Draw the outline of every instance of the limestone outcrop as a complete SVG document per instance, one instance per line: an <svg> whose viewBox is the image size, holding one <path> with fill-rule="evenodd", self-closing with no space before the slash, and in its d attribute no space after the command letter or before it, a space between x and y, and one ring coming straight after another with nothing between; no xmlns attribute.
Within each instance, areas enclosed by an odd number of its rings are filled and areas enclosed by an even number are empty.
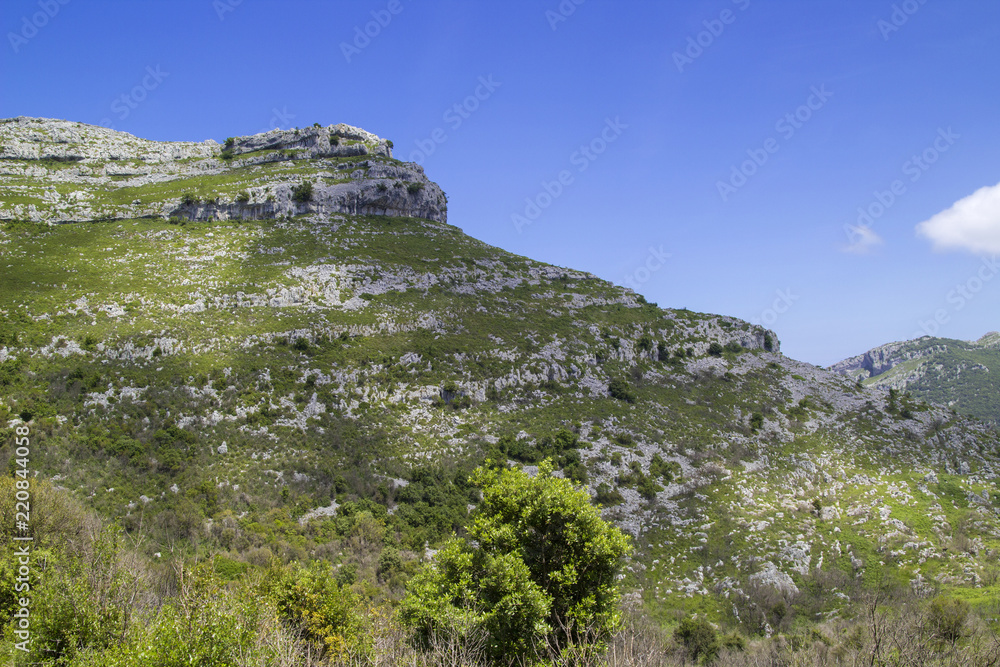
<svg viewBox="0 0 1000 667"><path fill-rule="evenodd" d="M393 160L391 142L365 130L344 124L270 132L218 141L188 142L164 142L147 140L104 127L52 119L19 117L0 121L0 181L7 195L0 202L0 219L19 219L50 223L156 217L195 220L262 219L292 216L305 213L379 215L423 218L442 223L447 221L447 198L440 188L426 177L420 165ZM311 184L311 197L295 196L296 188Z"/></svg>

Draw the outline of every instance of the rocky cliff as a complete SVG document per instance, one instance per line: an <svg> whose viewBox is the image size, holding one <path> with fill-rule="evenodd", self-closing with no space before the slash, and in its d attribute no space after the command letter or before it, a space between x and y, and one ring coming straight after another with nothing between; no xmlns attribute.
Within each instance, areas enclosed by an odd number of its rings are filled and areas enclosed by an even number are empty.
<svg viewBox="0 0 1000 667"><path fill-rule="evenodd" d="M194 220L267 219L316 212L413 217L446 222L447 199L439 187L427 179L420 165L393 160L390 142L364 130L342 124L283 131L277 130L247 137L233 137L220 144L213 140L201 142L155 142L101 127L58 120L21 117L0 121L0 180L6 191L0 206L0 219L55 223L94 220L156 217ZM293 194L306 180L313 186L309 198Z"/></svg>
<svg viewBox="0 0 1000 667"><path fill-rule="evenodd" d="M922 399L939 403L987 421L1000 421L1000 333L990 332L975 342L925 337L915 340L886 344L832 365L829 370L852 378L867 385L911 392Z"/></svg>

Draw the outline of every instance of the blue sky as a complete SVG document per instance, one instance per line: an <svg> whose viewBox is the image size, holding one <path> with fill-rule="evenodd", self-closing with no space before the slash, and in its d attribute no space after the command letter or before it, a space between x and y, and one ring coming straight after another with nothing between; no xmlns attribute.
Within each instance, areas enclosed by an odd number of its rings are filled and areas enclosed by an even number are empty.
<svg viewBox="0 0 1000 667"><path fill-rule="evenodd" d="M490 2L193 0L5 0L0 6L0 116L43 116L99 124L157 140L204 140L288 127L345 122L394 140L396 158L418 160L449 195L449 221L475 237L518 254L587 271L634 289L663 306L732 315L773 327L789 356L825 365L882 343L928 333L970 340L1000 326L1000 150L1000 4L979 1L721 0L663 2L552 0Z"/></svg>

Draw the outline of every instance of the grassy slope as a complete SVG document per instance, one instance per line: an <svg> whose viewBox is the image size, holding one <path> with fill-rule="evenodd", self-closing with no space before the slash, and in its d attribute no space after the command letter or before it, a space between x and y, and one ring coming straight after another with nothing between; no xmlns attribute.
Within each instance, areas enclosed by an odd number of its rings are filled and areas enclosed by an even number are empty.
<svg viewBox="0 0 1000 667"><path fill-rule="evenodd" d="M843 598L883 570L983 601L1000 595L994 574L998 551L997 434L910 400L911 420L888 414L883 395L761 349L707 356L708 343L761 338L763 332L735 319L658 308L589 275L541 264L482 244L447 225L406 218L336 216L278 221L169 224L159 220L125 220L46 227L10 222L0 230L0 339L3 424L25 409L36 415L35 466L109 517L154 531L147 551L228 551L237 558L249 547L266 547L291 558L318 552L337 533L330 518L301 527L295 520L311 508L363 497L395 505L393 478L408 477L412 466L480 461L499 436L523 433L535 443L563 428L575 431L591 489L603 482L620 491L624 502L605 511L640 533L643 550L631 569L649 609L662 618L687 607L723 619L746 594L766 616L745 622L781 626L838 609ZM246 184L236 170L198 183L188 179L114 197L234 196ZM679 474L651 497L640 497L629 464L648 474L654 453L674 463ZM791 576L802 593L776 599L748 582L766 559ZM633 404L609 397L605 387L612 378L625 379L637 398ZM442 534L414 529L400 538L413 549ZM261 166L309 173L309 162ZM452 387L473 399L456 411ZM659 345L675 355L672 363L658 360Z"/></svg>

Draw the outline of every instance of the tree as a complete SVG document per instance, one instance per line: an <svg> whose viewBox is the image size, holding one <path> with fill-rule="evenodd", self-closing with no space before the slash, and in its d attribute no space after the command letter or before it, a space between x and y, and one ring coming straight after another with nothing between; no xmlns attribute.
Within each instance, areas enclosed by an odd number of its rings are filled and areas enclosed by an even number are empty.
<svg viewBox="0 0 1000 667"><path fill-rule="evenodd" d="M307 203L313 200L313 183L309 181L303 181L302 183L292 188L292 200L298 203Z"/></svg>
<svg viewBox="0 0 1000 667"><path fill-rule="evenodd" d="M719 641L714 627L704 618L697 618L685 617L674 631L674 638L684 646L686 652L693 661L701 660L707 662L713 660L719 651Z"/></svg>
<svg viewBox="0 0 1000 667"><path fill-rule="evenodd" d="M631 403L635 403L635 397L626 381L621 378L614 378L609 384L609 395L613 398Z"/></svg>
<svg viewBox="0 0 1000 667"><path fill-rule="evenodd" d="M549 651L559 652L573 645L599 645L618 621L616 606L619 596L617 577L631 543L623 532L603 520L586 493L568 480L552 476L553 464L543 461L535 478L517 469L477 468L469 479L482 490L483 497L468 532L471 539L453 538L438 554L435 562L414 577L402 606L402 616L425 642L446 632L465 637L486 636L486 652L495 659L531 658Z"/></svg>
<svg viewBox="0 0 1000 667"><path fill-rule="evenodd" d="M722 355L724 348L718 342L714 342L710 344L708 350L708 354L712 356L718 357Z"/></svg>
<svg viewBox="0 0 1000 667"><path fill-rule="evenodd" d="M938 597L931 602L928 614L931 628L937 638L952 645L956 643L965 633L965 627L970 609L969 604L962 599L943 597Z"/></svg>

